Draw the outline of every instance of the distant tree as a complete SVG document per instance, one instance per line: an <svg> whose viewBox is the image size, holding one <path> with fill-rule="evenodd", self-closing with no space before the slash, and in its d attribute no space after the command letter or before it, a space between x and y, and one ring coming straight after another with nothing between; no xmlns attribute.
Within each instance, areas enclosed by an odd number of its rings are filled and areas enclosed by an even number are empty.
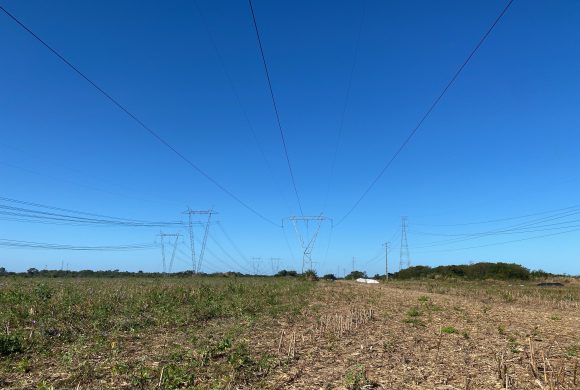
<svg viewBox="0 0 580 390"><path fill-rule="evenodd" d="M526 280L530 278L530 271L524 267L517 264L505 263L500 262L498 263L481 262L479 263L464 265L456 265L440 266L433 268L426 266L417 266L411 267L401 270L394 275L396 279L444 278L458 278L472 280L497 279L502 280Z"/></svg>
<svg viewBox="0 0 580 390"><path fill-rule="evenodd" d="M354 280L360 278L367 278L367 276L366 272L360 271L354 270L356 271L353 271L347 275L346 274L345 279L350 280Z"/></svg>
<svg viewBox="0 0 580 390"><path fill-rule="evenodd" d="M275 276L280 277L286 277L284 276L294 277L298 276L298 273L295 271L289 270L291 271L286 270L282 270L275 274Z"/></svg>
<svg viewBox="0 0 580 390"><path fill-rule="evenodd" d="M27 271L28 274L30 275L34 275L39 273L39 270L36 268L29 268Z"/></svg>
<svg viewBox="0 0 580 390"><path fill-rule="evenodd" d="M335 275L331 273L332 274L327 274L322 277L322 279L327 280L331 280L333 281L337 279Z"/></svg>
<svg viewBox="0 0 580 390"><path fill-rule="evenodd" d="M6 274L7 272L5 268L6 267L0 267L0 275Z"/></svg>

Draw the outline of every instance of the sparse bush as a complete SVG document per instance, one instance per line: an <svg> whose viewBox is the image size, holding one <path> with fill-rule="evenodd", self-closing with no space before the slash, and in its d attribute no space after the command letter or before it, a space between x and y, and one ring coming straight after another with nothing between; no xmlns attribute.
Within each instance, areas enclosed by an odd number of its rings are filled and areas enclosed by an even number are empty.
<svg viewBox="0 0 580 390"><path fill-rule="evenodd" d="M7 356L15 353L22 352L23 348L22 342L20 338L16 335L0 335L0 356Z"/></svg>
<svg viewBox="0 0 580 390"><path fill-rule="evenodd" d="M306 271L305 271L303 275L304 278L309 281L316 281L319 279L315 270L311 269Z"/></svg>

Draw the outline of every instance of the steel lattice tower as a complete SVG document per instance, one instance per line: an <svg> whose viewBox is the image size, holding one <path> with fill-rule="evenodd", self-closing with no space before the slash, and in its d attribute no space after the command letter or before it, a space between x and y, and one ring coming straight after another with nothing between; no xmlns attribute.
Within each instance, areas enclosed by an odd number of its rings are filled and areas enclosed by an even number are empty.
<svg viewBox="0 0 580 390"><path fill-rule="evenodd" d="M401 219L401 239L400 252L399 271L405 268L409 268L411 263L410 261L410 257L407 236L407 224L408 220L406 216L402 216Z"/></svg>

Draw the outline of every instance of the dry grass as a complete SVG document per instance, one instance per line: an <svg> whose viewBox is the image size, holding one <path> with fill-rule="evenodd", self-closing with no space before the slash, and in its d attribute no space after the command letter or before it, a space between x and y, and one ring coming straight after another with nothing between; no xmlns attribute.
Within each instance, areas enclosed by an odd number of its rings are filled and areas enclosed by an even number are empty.
<svg viewBox="0 0 580 390"><path fill-rule="evenodd" d="M580 389L580 335L579 284L573 281L560 289L544 289L528 284L490 282L454 283L439 281L363 285L347 282L311 282L283 279L193 280L166 280L158 290L153 283L121 290L122 282L108 280L90 281L94 296L117 297L117 301L136 310L120 309L101 317L92 317L79 307L68 308L69 313L56 314L55 328L70 330L65 339L31 329L27 322L6 324L6 313L28 317L26 305L0 309L2 324L10 334L30 336L35 345L24 344L24 350L0 358L0 386L7 388L139 388L310 389L314 388L355 389ZM1 284L0 293L26 291L46 296L36 285ZM49 288L59 291L59 281L47 281ZM71 304L58 301L53 308L65 309ZM70 318L70 312L86 317ZM136 327L140 321L148 321L146 326Z"/></svg>

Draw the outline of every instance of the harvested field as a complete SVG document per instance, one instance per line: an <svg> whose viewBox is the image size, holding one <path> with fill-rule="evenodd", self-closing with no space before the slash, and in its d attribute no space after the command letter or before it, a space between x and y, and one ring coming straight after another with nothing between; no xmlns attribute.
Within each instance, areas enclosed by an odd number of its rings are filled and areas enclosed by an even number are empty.
<svg viewBox="0 0 580 390"><path fill-rule="evenodd" d="M310 282L294 278L213 278L42 279L0 278L0 319L3 331L0 341L0 385L4 388L166 388L363 389L580 389L580 285L572 279L559 288L538 288L534 283L410 281L376 285L365 285L348 282Z"/></svg>

